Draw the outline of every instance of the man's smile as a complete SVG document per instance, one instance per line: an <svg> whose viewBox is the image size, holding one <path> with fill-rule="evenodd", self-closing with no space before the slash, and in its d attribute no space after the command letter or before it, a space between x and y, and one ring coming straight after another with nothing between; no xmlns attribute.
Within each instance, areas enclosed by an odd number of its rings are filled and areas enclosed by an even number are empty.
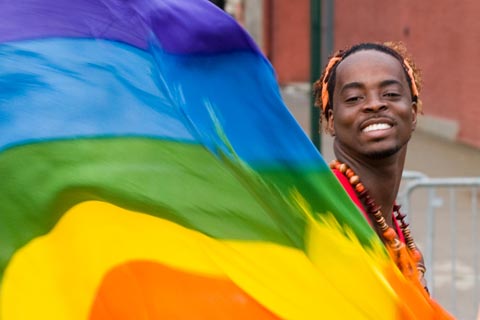
<svg viewBox="0 0 480 320"><path fill-rule="evenodd" d="M362 128L362 132L366 133L374 131L383 130L384 130L388 129L392 127L392 125L387 123L375 123L370 125L369 125L363 129Z"/></svg>

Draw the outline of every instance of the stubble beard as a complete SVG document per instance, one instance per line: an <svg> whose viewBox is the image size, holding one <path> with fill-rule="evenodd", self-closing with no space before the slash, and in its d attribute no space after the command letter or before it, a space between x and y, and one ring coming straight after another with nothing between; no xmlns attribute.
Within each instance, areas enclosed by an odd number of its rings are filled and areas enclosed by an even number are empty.
<svg viewBox="0 0 480 320"><path fill-rule="evenodd" d="M374 151L366 154L368 158L375 160L378 160L387 158L396 154L401 148L401 146L396 146L395 148L387 149L388 150Z"/></svg>
<svg viewBox="0 0 480 320"><path fill-rule="evenodd" d="M369 152L365 155L371 159L374 160L378 160L387 158L392 156L399 152L404 146L406 146L410 139L410 136L406 141L395 146L391 148L383 150L378 150Z"/></svg>

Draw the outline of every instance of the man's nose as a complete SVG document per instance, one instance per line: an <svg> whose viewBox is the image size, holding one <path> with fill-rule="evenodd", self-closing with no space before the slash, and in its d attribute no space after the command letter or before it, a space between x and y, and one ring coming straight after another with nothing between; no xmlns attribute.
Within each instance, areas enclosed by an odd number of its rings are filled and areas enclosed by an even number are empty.
<svg viewBox="0 0 480 320"><path fill-rule="evenodd" d="M367 112L374 112L383 111L387 109L388 107L386 102L381 99L381 97L375 95L368 98L364 106L364 110Z"/></svg>

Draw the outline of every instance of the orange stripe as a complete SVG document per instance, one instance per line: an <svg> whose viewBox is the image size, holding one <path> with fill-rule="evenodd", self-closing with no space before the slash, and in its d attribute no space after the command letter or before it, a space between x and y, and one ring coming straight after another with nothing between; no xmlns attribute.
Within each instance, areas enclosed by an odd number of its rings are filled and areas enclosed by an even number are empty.
<svg viewBox="0 0 480 320"><path fill-rule="evenodd" d="M398 310L396 318L400 320L406 319L433 320L453 320L454 318L431 298L428 295L421 286L419 282L409 281L399 275L401 271L394 269L392 264L392 268L387 269L385 273L390 284L397 295L400 302L398 305Z"/></svg>
<svg viewBox="0 0 480 320"><path fill-rule="evenodd" d="M226 319L279 319L229 280L197 275L178 270L155 262L145 261L131 261L113 269L104 277L94 301L90 316L91 320L111 319L122 320L158 319Z"/></svg>

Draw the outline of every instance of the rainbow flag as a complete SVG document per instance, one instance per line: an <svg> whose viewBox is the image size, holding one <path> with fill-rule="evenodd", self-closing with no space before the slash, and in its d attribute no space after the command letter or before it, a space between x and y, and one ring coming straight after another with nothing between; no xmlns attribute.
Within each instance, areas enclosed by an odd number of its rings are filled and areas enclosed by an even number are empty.
<svg viewBox="0 0 480 320"><path fill-rule="evenodd" d="M448 316L412 282L401 274L370 227L349 199L281 100L273 69L245 31L232 18L206 0L6 0L0 6L0 320L29 319L436 319Z"/></svg>

